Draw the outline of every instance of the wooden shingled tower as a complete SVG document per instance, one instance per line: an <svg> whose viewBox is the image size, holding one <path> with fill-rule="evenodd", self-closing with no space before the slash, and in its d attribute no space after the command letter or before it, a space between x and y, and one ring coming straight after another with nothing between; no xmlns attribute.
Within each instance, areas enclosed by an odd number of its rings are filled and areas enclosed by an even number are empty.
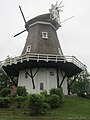
<svg viewBox="0 0 90 120"><path fill-rule="evenodd" d="M61 28L60 22L59 11L60 13L61 4L56 3L55 5L52 5L50 11L49 9L49 13L40 15L26 22L22 11L20 5L19 7L20 9L25 22L25 26L26 30L23 31L14 36L16 36L27 30L28 32L28 34L24 48L20 56L13 58L3 63L2 62L2 66L5 71L10 78L12 78L12 76L17 77L18 77L18 86L25 86L28 92L31 93L39 93L44 90L46 90L48 93L51 88L58 88L62 87L63 89L64 94L66 95L68 94L68 90L67 81L70 77L75 76L77 76L85 67L80 61L73 56L64 56L62 51L61 46L58 39L57 32L57 30L60 26ZM74 81L75 79L77 77L74 77Z"/></svg>

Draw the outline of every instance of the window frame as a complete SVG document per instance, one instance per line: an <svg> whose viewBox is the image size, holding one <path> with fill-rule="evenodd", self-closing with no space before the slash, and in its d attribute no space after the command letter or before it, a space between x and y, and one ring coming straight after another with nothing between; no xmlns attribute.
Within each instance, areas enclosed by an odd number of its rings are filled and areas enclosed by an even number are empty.
<svg viewBox="0 0 90 120"><path fill-rule="evenodd" d="M26 53L30 53L31 51L31 45L28 45L26 51Z"/></svg>
<svg viewBox="0 0 90 120"><path fill-rule="evenodd" d="M42 32L42 38L44 39L48 39L48 32Z"/></svg>
<svg viewBox="0 0 90 120"><path fill-rule="evenodd" d="M40 83L40 90L44 90L44 83Z"/></svg>

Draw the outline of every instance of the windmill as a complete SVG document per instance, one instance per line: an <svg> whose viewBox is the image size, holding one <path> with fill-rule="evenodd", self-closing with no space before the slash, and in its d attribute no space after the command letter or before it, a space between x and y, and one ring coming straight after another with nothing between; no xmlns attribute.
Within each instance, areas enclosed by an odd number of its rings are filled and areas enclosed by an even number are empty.
<svg viewBox="0 0 90 120"><path fill-rule="evenodd" d="M48 93L51 88L58 88L62 87L65 95L69 94L67 92L67 82L69 78L73 76L77 76L85 67L80 61L73 56L64 56L61 47L60 42L57 35L57 30L61 25L61 23L72 18L72 17L69 18L61 22L60 23L60 19L59 12L63 11L60 9L64 6L61 6L62 2L59 5L57 1L55 5L51 4L51 9L49 9L49 13L39 15L27 21L26 20L22 11L21 7L19 6L23 19L25 23L25 30L22 31L14 36L15 37L26 31L28 31L27 39L22 52L20 56L13 58L3 64L3 68L7 74L11 79L12 77L13 76L18 77L18 86L25 86L28 92L31 93L39 93L44 90L46 90ZM76 78L77 77L74 77L74 81Z"/></svg>

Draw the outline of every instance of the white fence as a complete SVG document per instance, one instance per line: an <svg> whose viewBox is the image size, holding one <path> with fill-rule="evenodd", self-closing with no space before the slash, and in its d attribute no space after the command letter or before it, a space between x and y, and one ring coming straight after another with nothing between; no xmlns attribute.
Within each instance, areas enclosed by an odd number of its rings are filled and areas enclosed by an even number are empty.
<svg viewBox="0 0 90 120"><path fill-rule="evenodd" d="M74 56L65 56L50 54L38 54L32 53L28 53L17 57L12 58L8 58L5 60L0 62L1 67L2 66L5 66L20 63L18 62L23 63L23 61L27 61L34 60L38 62L40 61L44 61L48 62L49 61L53 61L57 63L58 62L63 61L65 64L66 60L68 62L70 62L74 64L78 67L82 69L83 70L87 67L82 63Z"/></svg>

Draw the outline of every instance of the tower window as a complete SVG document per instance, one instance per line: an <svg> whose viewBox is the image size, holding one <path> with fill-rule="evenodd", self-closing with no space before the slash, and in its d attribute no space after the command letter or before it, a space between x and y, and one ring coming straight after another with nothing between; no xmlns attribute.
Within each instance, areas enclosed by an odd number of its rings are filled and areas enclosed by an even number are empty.
<svg viewBox="0 0 90 120"><path fill-rule="evenodd" d="M42 32L42 38L48 39L48 32Z"/></svg>
<svg viewBox="0 0 90 120"><path fill-rule="evenodd" d="M44 84L42 83L40 83L40 90L44 90Z"/></svg>
<svg viewBox="0 0 90 120"><path fill-rule="evenodd" d="M31 51L31 45L29 45L28 47L27 45L26 53L30 53Z"/></svg>

